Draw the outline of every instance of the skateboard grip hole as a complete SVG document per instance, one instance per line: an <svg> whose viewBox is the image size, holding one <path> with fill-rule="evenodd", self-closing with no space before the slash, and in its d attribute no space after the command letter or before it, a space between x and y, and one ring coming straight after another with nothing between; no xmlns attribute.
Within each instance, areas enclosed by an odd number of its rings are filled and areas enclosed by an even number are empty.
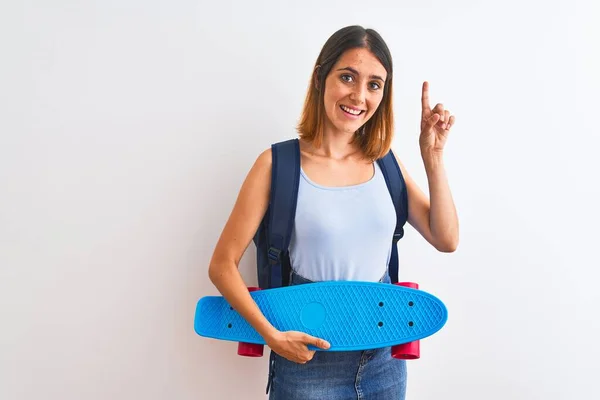
<svg viewBox="0 0 600 400"><path fill-rule="evenodd" d="M415 304L411 301L409 301L408 305L411 307Z"/></svg>
<svg viewBox="0 0 600 400"><path fill-rule="evenodd" d="M228 328L232 328L232 324L230 322L227 326Z"/></svg>
<svg viewBox="0 0 600 400"><path fill-rule="evenodd" d="M382 327L383 326L383 322L380 321L378 324L379 327Z"/></svg>
<svg viewBox="0 0 600 400"><path fill-rule="evenodd" d="M408 324L411 328L414 324L413 321L409 321Z"/></svg>
<svg viewBox="0 0 600 400"><path fill-rule="evenodd" d="M384 303L383 302L379 302L379 306L382 307L383 307Z"/></svg>

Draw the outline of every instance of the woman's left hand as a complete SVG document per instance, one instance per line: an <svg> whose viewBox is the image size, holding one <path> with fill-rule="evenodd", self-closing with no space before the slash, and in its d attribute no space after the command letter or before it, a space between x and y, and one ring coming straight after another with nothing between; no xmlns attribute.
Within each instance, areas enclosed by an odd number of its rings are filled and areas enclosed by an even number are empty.
<svg viewBox="0 0 600 400"><path fill-rule="evenodd" d="M450 130L454 124L455 120L455 116L450 114L450 110L445 110L443 105L439 103L431 110L429 103L429 83L424 81L422 91L422 109L421 132L419 142L422 154L430 154L441 155L447 140Z"/></svg>

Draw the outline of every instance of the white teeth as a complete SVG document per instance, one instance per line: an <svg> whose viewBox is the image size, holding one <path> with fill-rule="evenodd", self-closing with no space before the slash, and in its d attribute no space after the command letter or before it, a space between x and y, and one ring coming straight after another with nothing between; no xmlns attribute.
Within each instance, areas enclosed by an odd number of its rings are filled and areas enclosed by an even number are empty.
<svg viewBox="0 0 600 400"><path fill-rule="evenodd" d="M359 115L362 111L354 110L342 105L341 108L345 111L351 114L355 115Z"/></svg>

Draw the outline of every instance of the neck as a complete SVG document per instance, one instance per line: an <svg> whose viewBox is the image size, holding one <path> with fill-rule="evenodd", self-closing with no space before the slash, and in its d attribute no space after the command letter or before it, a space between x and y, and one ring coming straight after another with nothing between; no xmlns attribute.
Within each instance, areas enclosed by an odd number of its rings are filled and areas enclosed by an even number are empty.
<svg viewBox="0 0 600 400"><path fill-rule="evenodd" d="M326 128L324 131L323 138L320 148L315 151L318 154L325 157L337 160L343 160L360 154L360 149L357 145L352 143L353 137L353 133L343 132Z"/></svg>

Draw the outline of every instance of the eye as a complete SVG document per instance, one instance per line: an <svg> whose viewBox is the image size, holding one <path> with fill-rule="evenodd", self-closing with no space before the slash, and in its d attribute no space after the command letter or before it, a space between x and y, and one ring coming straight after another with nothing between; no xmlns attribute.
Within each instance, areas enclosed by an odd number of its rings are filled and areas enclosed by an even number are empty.
<svg viewBox="0 0 600 400"><path fill-rule="evenodd" d="M374 90L379 90L381 87L379 83L375 82L370 82L372 83L370 84L375 86L370 87Z"/></svg>
<svg viewBox="0 0 600 400"><path fill-rule="evenodd" d="M352 76L347 74L343 74L342 76L341 74L341 79L346 82L350 82L354 79L353 78ZM344 78L349 78L349 80L347 80Z"/></svg>

